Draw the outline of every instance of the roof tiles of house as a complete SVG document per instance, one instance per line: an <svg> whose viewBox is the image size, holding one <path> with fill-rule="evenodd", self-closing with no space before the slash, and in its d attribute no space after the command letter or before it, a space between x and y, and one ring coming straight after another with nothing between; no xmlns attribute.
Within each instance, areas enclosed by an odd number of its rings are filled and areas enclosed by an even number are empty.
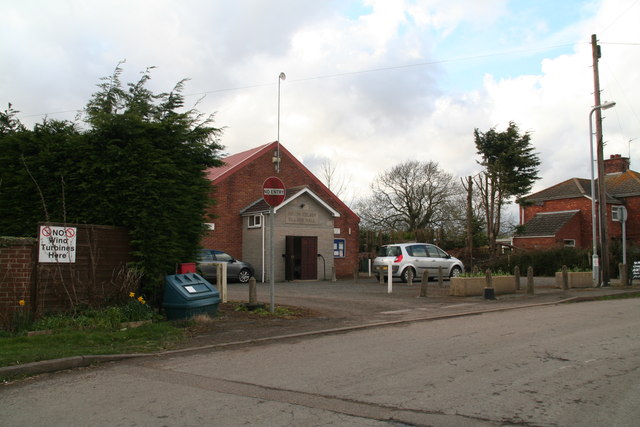
<svg viewBox="0 0 640 427"><path fill-rule="evenodd" d="M206 177L215 184L224 179L251 162L256 157L268 150L275 149L277 146L280 151L281 155L286 155L319 186L323 187L325 191L332 195L333 197L343 208L348 214L354 217L359 221L358 215L354 212L323 183L312 173L294 156L281 144L276 141L253 148L249 150L228 156L223 159L224 165L220 167L216 167L210 168L205 171Z"/></svg>
<svg viewBox="0 0 640 427"><path fill-rule="evenodd" d="M563 199L581 197L591 197L591 183L590 179L572 178L548 188L524 197L521 200L532 202ZM616 197L640 196L640 173L630 170L623 173L614 173L606 175L606 183L608 203L621 203Z"/></svg>
<svg viewBox="0 0 640 427"><path fill-rule="evenodd" d="M570 211L548 213L539 213L526 224L522 232L518 233L516 237L536 237L553 236L572 218L580 211L578 210L572 210Z"/></svg>
<svg viewBox="0 0 640 427"><path fill-rule="evenodd" d="M637 196L640 195L640 174L637 172L629 170L623 173L616 173L607 175L606 180L607 191L614 196L619 197Z"/></svg>
<svg viewBox="0 0 640 427"><path fill-rule="evenodd" d="M224 165L222 166L207 169L206 174L208 179L214 182L227 175L232 173L235 169L240 167L245 163L249 162L253 156L260 152L273 143L268 143L246 151L227 156L223 159Z"/></svg>
<svg viewBox="0 0 640 427"><path fill-rule="evenodd" d="M523 197L523 199L533 202L539 201L560 199L582 197L590 197L591 193L590 188L590 180L577 178L572 178L570 179L533 194Z"/></svg>

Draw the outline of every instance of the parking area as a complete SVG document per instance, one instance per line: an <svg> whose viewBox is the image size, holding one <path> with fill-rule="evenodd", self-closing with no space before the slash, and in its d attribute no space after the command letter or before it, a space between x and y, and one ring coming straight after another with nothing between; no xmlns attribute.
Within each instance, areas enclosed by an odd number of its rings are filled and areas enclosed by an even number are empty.
<svg viewBox="0 0 640 427"><path fill-rule="evenodd" d="M555 278L539 277L534 278L534 295L526 294L526 278L522 278L521 289L517 293L499 296L494 300L487 300L479 296L468 297L446 296L420 297L420 282L410 285L397 281L393 281L392 292L388 294L388 287L386 283L382 285L373 277L362 277L357 280L279 282L275 284L275 304L308 308L317 311L321 316L331 318L341 318L350 324L378 322L388 320L407 320L425 317L450 315L471 312L511 308L543 303L556 303L572 298L588 298L611 293L626 292L630 289L612 288L586 288L563 290L555 287ZM234 301L248 301L248 285L229 284L228 299ZM257 283L258 302L268 305L270 300L270 287L268 283Z"/></svg>

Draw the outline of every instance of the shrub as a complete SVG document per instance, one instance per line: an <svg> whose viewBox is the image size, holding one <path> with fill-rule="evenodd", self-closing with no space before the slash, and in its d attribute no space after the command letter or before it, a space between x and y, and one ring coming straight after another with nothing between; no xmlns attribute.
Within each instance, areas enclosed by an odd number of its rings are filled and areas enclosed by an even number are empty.
<svg viewBox="0 0 640 427"><path fill-rule="evenodd" d="M555 248L535 251L521 252L501 256L493 260L487 262L483 267L484 269L489 268L492 270L514 271L515 266L519 266L521 274L526 274L527 270L529 266L533 267L534 274L538 276L554 276L556 272L561 270L564 264L570 269L591 270L591 252L583 249L566 247Z"/></svg>

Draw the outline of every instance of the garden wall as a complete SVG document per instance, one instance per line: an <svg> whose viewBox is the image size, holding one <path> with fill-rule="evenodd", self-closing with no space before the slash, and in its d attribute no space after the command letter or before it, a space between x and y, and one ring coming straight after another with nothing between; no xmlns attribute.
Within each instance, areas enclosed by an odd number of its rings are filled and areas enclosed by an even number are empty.
<svg viewBox="0 0 640 427"><path fill-rule="evenodd" d="M128 234L125 229L116 227L80 224L51 224L53 226L77 227L75 263L38 263L38 240L30 238L0 238L0 327L7 329L18 311L26 311L37 317L47 312L66 311L80 305L99 306L125 298L136 284L130 279L125 265L132 260ZM20 301L24 301L24 306L20 305Z"/></svg>
<svg viewBox="0 0 640 427"><path fill-rule="evenodd" d="M486 277L453 277L450 279L451 295L456 296L479 296L483 295L486 284ZM494 276L492 279L492 286L494 289L496 295L514 293L516 293L515 276Z"/></svg>

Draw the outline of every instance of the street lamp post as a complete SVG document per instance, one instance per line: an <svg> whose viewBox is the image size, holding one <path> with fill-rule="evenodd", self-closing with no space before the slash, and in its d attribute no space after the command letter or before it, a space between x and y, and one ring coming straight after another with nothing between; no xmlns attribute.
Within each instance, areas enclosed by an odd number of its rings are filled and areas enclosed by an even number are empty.
<svg viewBox="0 0 640 427"><path fill-rule="evenodd" d="M280 72L278 79L278 94L277 117L277 149L276 154L274 158L275 169L278 174L280 170L280 149L279 145L280 133L280 91L281 81L286 80L286 76L284 72Z"/></svg>
<svg viewBox="0 0 640 427"><path fill-rule="evenodd" d="M592 108L589 114L590 153L591 179L591 194L592 216L592 244L593 248L592 261L592 280L594 288L599 286L599 260L597 251L596 228L596 213L595 200L596 194L595 187L594 164L593 141L593 134L592 117L594 112L598 110L605 110L616 105L616 102L606 102ZM598 202L602 203L604 201L601 200ZM600 179L604 179L604 177L600 177ZM606 205L606 200L604 202Z"/></svg>

